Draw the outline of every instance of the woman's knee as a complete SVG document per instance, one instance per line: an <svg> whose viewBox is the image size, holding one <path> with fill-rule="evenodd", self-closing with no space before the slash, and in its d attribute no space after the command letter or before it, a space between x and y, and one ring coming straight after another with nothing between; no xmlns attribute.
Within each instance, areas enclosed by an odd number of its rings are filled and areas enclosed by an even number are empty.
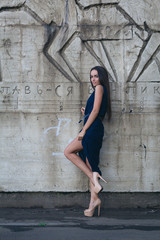
<svg viewBox="0 0 160 240"><path fill-rule="evenodd" d="M67 159L70 153L67 147L66 147L64 151L64 154Z"/></svg>
<svg viewBox="0 0 160 240"><path fill-rule="evenodd" d="M67 149L65 149L64 152L65 157L67 157L68 153Z"/></svg>

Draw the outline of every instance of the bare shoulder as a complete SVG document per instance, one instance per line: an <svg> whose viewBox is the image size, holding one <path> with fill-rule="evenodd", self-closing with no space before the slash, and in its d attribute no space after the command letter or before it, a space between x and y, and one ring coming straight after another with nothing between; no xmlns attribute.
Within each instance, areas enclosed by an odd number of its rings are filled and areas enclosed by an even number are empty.
<svg viewBox="0 0 160 240"><path fill-rule="evenodd" d="M95 89L95 92L99 93L103 93L103 86L101 85L97 85Z"/></svg>

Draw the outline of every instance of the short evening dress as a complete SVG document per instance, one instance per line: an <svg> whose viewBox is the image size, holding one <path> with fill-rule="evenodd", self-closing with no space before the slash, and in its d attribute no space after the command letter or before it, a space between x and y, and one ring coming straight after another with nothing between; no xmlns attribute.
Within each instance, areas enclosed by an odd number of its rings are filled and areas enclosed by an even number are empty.
<svg viewBox="0 0 160 240"><path fill-rule="evenodd" d="M100 109L98 115L94 121L91 125L87 130L85 135L82 141L83 150L79 152L79 156L81 157L84 162L86 162L86 156L87 158L93 172L98 172L101 176L101 172L98 166L99 164L99 160L100 150L102 146L102 142L104 134L104 127L102 121L107 111L107 91L105 87L103 85L103 96ZM86 107L85 110L84 124L85 124L93 108L94 103L95 91L94 89L94 91L90 96L87 101Z"/></svg>

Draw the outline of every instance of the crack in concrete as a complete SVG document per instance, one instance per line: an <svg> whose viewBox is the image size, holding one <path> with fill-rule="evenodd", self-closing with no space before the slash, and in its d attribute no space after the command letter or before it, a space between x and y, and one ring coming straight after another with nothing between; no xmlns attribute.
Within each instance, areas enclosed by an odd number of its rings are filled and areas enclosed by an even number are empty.
<svg viewBox="0 0 160 240"><path fill-rule="evenodd" d="M113 62L110 56L109 55L108 51L107 50L102 41L101 40L101 44L106 56L106 58L107 58L111 68L114 74L116 80L118 83L118 78L115 67L114 66Z"/></svg>
<svg viewBox="0 0 160 240"><path fill-rule="evenodd" d="M127 82L130 82L138 67L140 63L141 59L141 57L149 41L151 37L151 35L149 35L147 39L143 41L143 44L141 48L137 57L137 59L134 64L129 74Z"/></svg>
<svg viewBox="0 0 160 240"><path fill-rule="evenodd" d="M16 6L9 6L1 7L0 9L0 13L6 11L16 11L20 9L25 5L26 1L22 4L20 4Z"/></svg>
<svg viewBox="0 0 160 240"><path fill-rule="evenodd" d="M117 4L116 8L124 17L125 19L129 21L130 25L135 25L137 28L138 29L141 31L144 31L144 29L137 24L133 19L123 8L118 5Z"/></svg>
<svg viewBox="0 0 160 240"><path fill-rule="evenodd" d="M45 23L35 12L26 5L26 0L22 4L15 6L9 7L11 6L1 7L0 9L0 13L6 11L18 11L22 10L26 12L38 22L47 30L47 34L48 38L43 48L43 52L46 57L52 65L53 64L69 81L74 82L73 78L64 70L61 66L48 52L48 51L54 40L57 32L58 27L55 22L54 24L51 20L50 24ZM117 11L119 11L129 23L126 25L135 25L138 30L148 32L148 36L147 39L143 40L138 33L134 32L143 42L142 48L141 48L136 60L129 74L127 82L130 82L136 71L140 63L142 55L153 33L160 31L154 30L150 28L144 21L144 28L138 25L128 13L120 6L119 7L119 2L107 3L99 3L91 4L85 7L77 0L75 0L75 4L82 10L87 10L94 7L112 6L116 6ZM86 41L100 41L106 56L113 72L115 77L116 81L118 81L117 73L111 58L110 57L102 41L107 39L87 39L85 40L81 39L86 48L89 52L101 66L105 67L102 61L97 55L93 49ZM65 40L64 38L64 44L60 50L59 49L59 54L66 64L71 72L78 82L80 82L80 79L77 73L73 68L66 56L64 52L67 47L72 41L75 36L80 34L80 30L76 30L69 39ZM160 73L159 61L157 60L156 55L160 50L160 46L159 45L153 54L147 62L137 77L136 76L135 83L154 59L155 60ZM66 28L67 23L67 27L66 32L68 29L68 14L69 8L68 4L70 3L66 0L65 23L62 27ZM110 79L114 80L109 73ZM112 41L112 39L109 40ZM78 16L78 11L77 14ZM64 36L65 38L65 33Z"/></svg>
<svg viewBox="0 0 160 240"><path fill-rule="evenodd" d="M51 45L52 44L54 39L57 32L57 28L58 28L56 24L52 21L48 24L41 19L35 12L26 5L25 6L26 0L23 4L11 7L3 7L0 9L0 13L6 11L18 11L22 10L26 12L38 22L46 29L47 29L47 34L48 38L45 44L44 43L43 52L44 54L51 64L53 64L66 78L72 82L73 82L73 80L65 70L63 70L59 63L55 60L48 54L48 50Z"/></svg>
<svg viewBox="0 0 160 240"><path fill-rule="evenodd" d="M135 32L135 33L143 42L142 48L141 49L137 57L137 59L134 64L129 74L127 82L130 82L136 71L137 70L141 60L142 54L143 54L145 50L147 45L149 42L151 38L153 33L157 33L158 31L153 30L148 26L146 22L144 22L144 30L148 33L148 37L144 40L141 38L139 34ZM159 46L158 46L154 53L152 55L146 63L141 71L136 78L135 81L135 83L151 63L155 57L159 52L160 51Z"/></svg>
<svg viewBox="0 0 160 240"><path fill-rule="evenodd" d="M158 57L155 57L154 59L158 68L159 74L160 72L160 59L159 61ZM158 82L159 82L159 81L158 80Z"/></svg>
<svg viewBox="0 0 160 240"><path fill-rule="evenodd" d="M69 46L73 39L77 36L79 36L79 31L75 31L77 32L74 32L72 36L68 40L61 50L61 55L66 64L74 76L78 82L81 82L79 77L77 73L72 66L72 65L67 58L64 52L65 49Z"/></svg>
<svg viewBox="0 0 160 240"><path fill-rule="evenodd" d="M1 58L0 60L0 82L2 82L2 75L1 62Z"/></svg>
<svg viewBox="0 0 160 240"><path fill-rule="evenodd" d="M90 8L97 7L110 6L114 6L119 4L119 2L105 3L99 3L91 4L85 7L84 5L80 4L78 0L75 0L75 2L81 10L89 10Z"/></svg>
<svg viewBox="0 0 160 240"><path fill-rule="evenodd" d="M37 13L36 13L26 5L25 4L22 8L22 10L24 10L26 12L38 22L43 25L46 24L38 15Z"/></svg>
<svg viewBox="0 0 160 240"><path fill-rule="evenodd" d="M99 64L105 68L106 68L102 61L101 60L97 55L95 51L93 49L87 42L85 39L85 41L81 39L83 43L88 51L95 59ZM108 71L109 79L113 81L111 82L115 82L113 78L109 72ZM100 42L102 43L101 40Z"/></svg>
<svg viewBox="0 0 160 240"><path fill-rule="evenodd" d="M153 61L153 59L154 61L156 56L160 51L160 45L159 45L153 54L149 59L146 64L145 64L143 68L135 80L135 83L143 73ZM160 70L160 65L159 68Z"/></svg>
<svg viewBox="0 0 160 240"><path fill-rule="evenodd" d="M23 4L15 6L9 7L4 7L0 8L0 13L6 11L11 11L15 12L13 11L18 11L22 10L26 12L38 22L42 24L42 25L45 24L46 24L35 12L26 5L26 0Z"/></svg>
<svg viewBox="0 0 160 240"><path fill-rule="evenodd" d="M160 226L145 225L129 224L121 224L113 225L115 224L110 225L104 224L106 225L100 225L96 224L96 225L89 224L85 221L79 219L77 220L72 218L72 219L71 223L67 224L64 224L69 221L61 220L62 221L55 224L47 223L43 226L40 226L37 222L37 224L21 225L1 225L2 227L11 231L12 232L19 232L30 231L37 228L39 229L42 228L48 229L49 228L69 228L67 227L73 228L77 228L91 230L106 230L104 231L113 230L131 230L148 231L146 232L154 231L158 231L160 230Z"/></svg>
<svg viewBox="0 0 160 240"><path fill-rule="evenodd" d="M104 64L103 63L99 57L97 55L93 49L88 43L88 42L81 39L86 48L93 57L95 58L98 63L99 61L99 64L103 66L105 68Z"/></svg>

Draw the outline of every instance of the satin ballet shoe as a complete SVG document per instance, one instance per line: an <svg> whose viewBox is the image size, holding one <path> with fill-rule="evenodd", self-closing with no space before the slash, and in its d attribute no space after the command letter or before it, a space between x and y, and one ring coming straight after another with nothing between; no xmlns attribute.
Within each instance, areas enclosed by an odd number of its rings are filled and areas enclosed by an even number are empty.
<svg viewBox="0 0 160 240"><path fill-rule="evenodd" d="M103 190L103 188L100 184L98 180L99 178L106 183L107 183L107 181L101 177L99 173L97 172L93 172L93 176L94 186L94 192L98 193L97 194Z"/></svg>
<svg viewBox="0 0 160 240"><path fill-rule="evenodd" d="M92 208L87 209L84 211L84 215L88 217L92 217L94 214L96 208L98 207L98 216L100 216L100 210L101 204L101 200L98 198L94 203L92 207Z"/></svg>

